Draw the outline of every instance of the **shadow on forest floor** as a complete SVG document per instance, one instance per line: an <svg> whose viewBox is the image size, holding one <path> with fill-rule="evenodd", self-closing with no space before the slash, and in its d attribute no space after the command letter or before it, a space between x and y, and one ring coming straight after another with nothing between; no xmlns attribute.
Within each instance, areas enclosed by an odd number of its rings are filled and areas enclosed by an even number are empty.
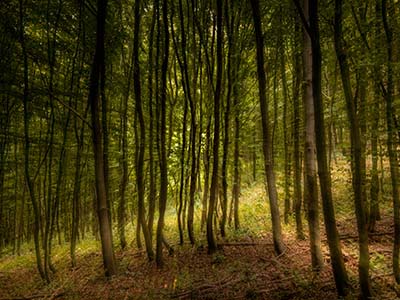
<svg viewBox="0 0 400 300"><path fill-rule="evenodd" d="M309 241L296 241L293 234L288 233L284 235L288 249L277 258L274 254L271 235L267 234L256 239L244 239L221 242L221 250L215 255L208 255L206 246L198 244L195 248L188 245L176 246L173 256L166 257L165 267L159 271L153 262L147 262L145 253L131 250L116 252L119 265L119 274L110 280L104 279L100 252L91 252L78 257L78 268L70 269L68 257L55 257L54 262L58 269L51 284L47 286L42 283L35 269L26 267L14 268L8 271L0 271L0 299L150 299L335 299L336 295L325 238L323 236L323 251L325 259L325 267L320 273L313 273L310 268ZM392 226L392 218L386 215L379 223L375 234L371 236L370 244L372 285L377 299L397 299L391 272ZM357 299L357 237L354 231L354 220L348 219L339 223L345 260L354 290L346 299Z"/></svg>

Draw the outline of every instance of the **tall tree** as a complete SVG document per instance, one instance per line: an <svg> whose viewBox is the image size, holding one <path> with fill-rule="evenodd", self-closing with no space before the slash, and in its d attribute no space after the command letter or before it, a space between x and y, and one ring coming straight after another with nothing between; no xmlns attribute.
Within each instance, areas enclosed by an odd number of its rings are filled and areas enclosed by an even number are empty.
<svg viewBox="0 0 400 300"><path fill-rule="evenodd" d="M321 242L319 228L319 211L318 198L317 175L316 171L315 138L314 100L313 93L312 70L312 57L311 40L305 29L303 29L303 61L304 83L304 92L303 96L304 100L305 120L305 152L304 156L305 162L305 179L304 192L306 199L307 208L310 239L310 244L312 263L314 269L321 269L323 265L323 259L321 249ZM304 12L307 22L309 18L309 13L308 0L304 0L303 5Z"/></svg>
<svg viewBox="0 0 400 300"><path fill-rule="evenodd" d="M31 112L30 108L31 106L29 83L29 69L28 58L25 39L25 11L23 3L23 0L19 0L19 41L21 45L23 57L23 100L24 122L24 162L25 180L28 188L33 210L34 218L34 239L36 262L39 273L42 279L46 279L48 282L48 278L46 278L42 262L39 237L40 225L40 211L34 189L34 185L30 173L30 143L31 143L29 131L29 123Z"/></svg>
<svg viewBox="0 0 400 300"><path fill-rule="evenodd" d="M215 240L213 227L214 215L214 211L216 207L216 202L218 190L219 174L218 175L219 165L219 152L220 130L220 106L222 91L222 74L223 70L222 59L222 46L223 40L222 25L222 0L217 0L216 14L217 32L217 65L216 82L214 100L214 128L213 151L213 163L210 193L210 197L208 205L207 226L207 232L208 252L211 254L217 250L217 245Z"/></svg>
<svg viewBox="0 0 400 300"><path fill-rule="evenodd" d="M137 160L136 165L136 178L138 202L138 217L140 221L140 226L143 232L148 259L153 261L154 255L151 237L145 217L144 197L145 195L144 172L143 170L144 166L144 159L146 144L146 134L144 116L142 106L141 85L141 81L139 59L139 42L140 38L141 4L140 0L135 0L134 13L135 19L134 28L133 59L133 72L134 88L136 113L138 118L140 131L140 135L138 149L137 147L138 152L136 155Z"/></svg>
<svg viewBox="0 0 400 300"><path fill-rule="evenodd" d="M161 108L160 141L160 185L159 208L159 217L157 226L156 247L156 262L159 267L163 267L163 257L162 253L163 247L163 236L164 220L167 201L168 183L167 155L166 150L166 112L167 90L167 78L169 54L169 45L168 10L168 0L163 0L162 7L162 22L164 34L163 37L164 44L163 45L163 53L161 71L161 78L160 101Z"/></svg>
<svg viewBox="0 0 400 300"><path fill-rule="evenodd" d="M101 78L101 71L105 63L105 28L107 5L107 0L97 0L97 16L96 39L96 44L90 76L88 100L91 108L91 120L93 145L95 168L96 190L97 207L100 230L101 243L102 247L103 263L106 276L111 276L115 275L117 270L115 260L112 239L111 221L107 197L105 176L102 130L100 119L99 98L99 90Z"/></svg>
<svg viewBox="0 0 400 300"><path fill-rule="evenodd" d="M258 79L259 97L262 121L263 139L264 166L266 175L270 208L271 212L274 246L277 256L283 252L285 247L283 242L282 237L277 190L276 188L275 175L273 165L271 149L271 139L269 125L269 117L267 93L267 85L266 76L264 68L264 42L259 1L257 0L250 0L252 9L253 20L255 29L255 36L257 52L257 69Z"/></svg>
<svg viewBox="0 0 400 300"><path fill-rule="evenodd" d="M363 299L368 299L371 295L371 291L369 275L369 262L368 235L365 208L365 195L363 191L363 186L365 182L365 173L363 169L363 160L360 126L355 104L356 98L353 98L351 87L351 83L350 74L346 52L343 43L343 7L342 0L335 0L335 19L334 28L335 48L340 68L343 88L346 101L348 118L350 125L351 157L352 179L354 194L355 212L357 220L357 224L359 239L359 264L358 264L361 293Z"/></svg>
<svg viewBox="0 0 400 300"><path fill-rule="evenodd" d="M349 285L348 276L345 267L338 233L336 225L336 221L332 197L331 182L331 176L327 162L325 127L324 113L321 88L321 64L322 60L321 53L318 10L319 4L318 0L309 0L308 4L309 12L309 23L305 19L303 23L311 39L312 61L312 87L314 104L316 144L318 169L323 208L324 220L331 260L336 286L339 296L343 296L347 294Z"/></svg>
<svg viewBox="0 0 400 300"><path fill-rule="evenodd" d="M387 84L385 96L386 108L387 136L387 145L389 157L392 191L394 216L394 232L393 255L393 271L395 279L398 284L400 283L400 267L399 263L400 249L400 199L398 181L399 172L397 152L396 150L397 146L396 139L396 130L393 118L393 95L394 91L393 68L394 61L393 46L393 30L390 24L389 18L393 16L393 3L389 0L389 6L387 0L381 0L382 14L382 21L386 37L387 49Z"/></svg>

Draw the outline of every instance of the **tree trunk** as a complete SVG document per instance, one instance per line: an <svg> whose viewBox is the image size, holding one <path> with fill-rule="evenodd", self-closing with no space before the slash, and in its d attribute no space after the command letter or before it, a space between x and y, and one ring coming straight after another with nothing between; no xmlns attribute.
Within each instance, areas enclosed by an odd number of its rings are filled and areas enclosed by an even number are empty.
<svg viewBox="0 0 400 300"><path fill-rule="evenodd" d="M153 99L153 71L154 73L153 64L153 53L154 33L155 25L157 17L157 11L156 7L153 7L153 12L150 31L149 40L149 45L148 68L149 66L148 75L148 83L149 113L150 122L149 127L149 141L148 145L149 157L149 192L148 203L149 207L148 216L148 223L149 233L152 239L153 235L154 218L156 202L156 181L154 171L154 134Z"/></svg>
<svg viewBox="0 0 400 300"><path fill-rule="evenodd" d="M307 205L308 221L310 240L310 246L313 269L318 270L323 268L323 258L321 250L321 242L319 226L320 226L319 216L318 193L316 168L315 141L315 129L314 106L312 73L312 55L311 42L310 38L305 30L303 30L303 61L304 83L304 92L305 126L305 153L304 157L305 161L305 177L304 194L306 198L305 201ZM304 12L308 20L309 13L308 0L304 0Z"/></svg>
<svg viewBox="0 0 400 300"><path fill-rule="evenodd" d="M208 253L211 254L217 250L217 245L215 240L213 227L214 215L219 184L218 183L219 176L218 172L219 158L220 123L220 106L221 98L222 76L223 69L222 68L222 44L223 40L222 31L222 0L217 0L217 10L216 14L217 22L217 62L216 85L214 99L214 129L213 152L213 165L211 182L210 193L210 197L208 205L207 227L207 231Z"/></svg>
<svg viewBox="0 0 400 300"><path fill-rule="evenodd" d="M315 122L316 145L318 169L323 208L324 220L331 260L336 286L339 296L346 296L349 282L342 255L339 237L337 229L334 208L332 199L331 182L331 177L327 161L324 112L321 90L321 52L319 32L318 7L318 0L309 0L308 4L309 10L309 35L311 39L312 51L312 86L314 102Z"/></svg>
<svg viewBox="0 0 400 300"><path fill-rule="evenodd" d="M398 167L398 160L396 148L397 144L395 141L396 139L396 131L392 114L393 112L393 95L394 91L393 72L394 55L393 54L393 33L388 20L388 13L391 18L391 6L387 7L387 0L382 0L382 20L387 42L387 90L385 95L386 105L387 137L387 143L389 158L391 178L392 192L394 216L394 232L393 255L393 271L396 282L398 285L400 282L400 268L399 264L400 246L400 205L398 181L398 176L399 172ZM391 1L388 5L392 5Z"/></svg>
<svg viewBox="0 0 400 300"><path fill-rule="evenodd" d="M159 217L157 226L156 249L156 260L158 268L163 266L163 257L162 253L163 247L163 237L164 219L167 201L168 183L168 179L166 147L166 118L167 84L168 59L169 57L169 40L168 17L168 11L167 0L163 0L162 9L162 15L164 34L163 40L164 40L164 49L161 71L161 88L160 92L161 112L160 137L160 186L159 209Z"/></svg>
<svg viewBox="0 0 400 300"><path fill-rule="evenodd" d="M358 266L361 295L365 300L371 297L371 291L369 275L369 260L368 237L365 208L365 199L363 191L363 186L365 182L365 172L363 172L362 151L362 145L359 121L351 88L349 68L345 51L344 46L342 42L343 38L342 25L343 19L342 8L342 0L335 0L335 22L334 26L335 40L335 48L341 72L342 82L347 108L347 112L350 124L351 157L352 157L351 165L352 169L352 180L354 192L355 212L357 220L357 224L359 239L359 262Z"/></svg>
<svg viewBox="0 0 400 300"><path fill-rule="evenodd" d="M264 42L262 30L259 2L258 0L251 0L252 11L255 30L257 53L257 69L258 77L259 95L261 114L262 119L263 139L264 166L266 174L270 206L272 222L273 236L275 252L278 255L283 252L285 247L282 238L280 218L277 193L274 170L272 161L271 144L271 139L269 129L268 102L266 86L267 86L266 76L264 68Z"/></svg>
<svg viewBox="0 0 400 300"><path fill-rule="evenodd" d="M95 163L96 192L97 202L97 207L100 230L100 234L102 247L103 263L106 276L112 276L116 274L116 267L112 239L111 226L106 189L103 146L102 135L102 131L99 113L99 87L101 70L104 63L104 47L105 27L107 0L98 0L97 5L97 22L96 47L90 76L89 95L88 99L91 107L92 129L93 147Z"/></svg>
<svg viewBox="0 0 400 300"><path fill-rule="evenodd" d="M19 0L19 8L20 28L19 39L23 54L23 72L24 76L23 87L23 99L24 121L24 136L25 140L24 147L24 160L25 178L28 188L33 210L34 218L34 226L33 230L34 234L34 240L36 260L37 267L40 275L43 280L47 280L44 272L40 250L39 232L40 222L40 212L34 189L34 187L30 173L30 144L29 125L30 113L31 113L29 105L30 101L29 78L28 59L25 41L25 33L24 14L23 1Z"/></svg>
<svg viewBox="0 0 400 300"><path fill-rule="evenodd" d="M140 0L135 0L134 13L135 17L134 30L133 59L133 70L134 90L136 109L137 116L139 122L140 134L136 166L136 178L138 201L138 216L144 237L147 254L149 260L153 260L154 256L151 237L150 235L145 216L144 197L145 192L144 173L144 157L146 145L146 137L144 117L142 107L141 84L139 59L140 21L141 21L140 16Z"/></svg>

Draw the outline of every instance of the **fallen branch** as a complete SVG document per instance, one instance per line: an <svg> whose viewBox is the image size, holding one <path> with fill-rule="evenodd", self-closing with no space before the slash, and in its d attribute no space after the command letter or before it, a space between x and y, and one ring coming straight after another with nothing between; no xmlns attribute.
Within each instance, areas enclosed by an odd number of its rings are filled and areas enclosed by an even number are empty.
<svg viewBox="0 0 400 300"><path fill-rule="evenodd" d="M233 279L233 274L232 276L228 276L227 278L221 280L214 283L206 283L193 288L189 290L178 293L172 295L171 298L175 298L180 299L188 297L194 294L197 294L202 293L204 297L205 292L206 293L219 288L222 288L230 284L233 284L238 282L242 279Z"/></svg>
<svg viewBox="0 0 400 300"><path fill-rule="evenodd" d="M33 295L23 296L10 297L0 298L0 300L25 300L41 298L46 299L54 299L64 295L65 293L65 291L59 291L59 292L51 294L37 294Z"/></svg>
<svg viewBox="0 0 400 300"><path fill-rule="evenodd" d="M390 273L378 274L371 276L371 280L378 278L387 277L393 276L393 272Z"/></svg>
<svg viewBox="0 0 400 300"><path fill-rule="evenodd" d="M265 245L269 246L273 246L273 243L269 243L251 242L227 242L223 243L218 243L218 246L258 246L260 245L265 246Z"/></svg>
<svg viewBox="0 0 400 300"><path fill-rule="evenodd" d="M379 232L369 233L368 235L369 237L380 236L392 235L395 233L392 231L388 231L390 232ZM354 235L347 234L343 235L339 235L339 239L341 240L352 239L358 239L358 235ZM327 242L327 239L324 239L321 241L326 242Z"/></svg>

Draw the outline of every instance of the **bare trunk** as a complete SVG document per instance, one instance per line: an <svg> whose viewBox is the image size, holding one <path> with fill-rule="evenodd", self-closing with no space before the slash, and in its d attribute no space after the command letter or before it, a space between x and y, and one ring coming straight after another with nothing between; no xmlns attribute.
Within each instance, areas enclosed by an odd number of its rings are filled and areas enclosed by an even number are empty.
<svg viewBox="0 0 400 300"><path fill-rule="evenodd" d="M95 165L96 191L98 219L99 219L100 233L104 267L106 276L111 276L115 275L117 270L115 262L112 239L111 225L107 197L105 175L104 159L102 135L102 131L99 113L99 87L101 70L104 63L104 43L107 0L98 0L97 7L97 22L96 47L90 77L89 95L88 99L91 108L92 122L92 130L93 146Z"/></svg>
<svg viewBox="0 0 400 300"><path fill-rule="evenodd" d="M312 55L311 42L310 38L305 30L303 30L303 43L304 87L304 100L306 137L305 138L305 153L304 157L305 161L305 176L304 195L306 196L305 201L307 205L308 221L310 240L310 244L312 263L313 269L318 270L323 267L323 259L321 249L320 227L319 214L317 178L316 166L315 129L314 104L312 74ZM308 1L304 0L304 11L308 19Z"/></svg>
<svg viewBox="0 0 400 300"><path fill-rule="evenodd" d="M271 139L269 130L269 124L267 90L267 85L266 76L264 68L264 44L261 21L259 2L258 0L251 0L251 4L252 8L255 31L257 51L257 68L259 88L259 97L262 121L263 137L264 169L265 168L270 206L272 222L273 236L275 252L278 255L283 252L285 247L282 238L281 226L275 177L272 159L271 146Z"/></svg>

